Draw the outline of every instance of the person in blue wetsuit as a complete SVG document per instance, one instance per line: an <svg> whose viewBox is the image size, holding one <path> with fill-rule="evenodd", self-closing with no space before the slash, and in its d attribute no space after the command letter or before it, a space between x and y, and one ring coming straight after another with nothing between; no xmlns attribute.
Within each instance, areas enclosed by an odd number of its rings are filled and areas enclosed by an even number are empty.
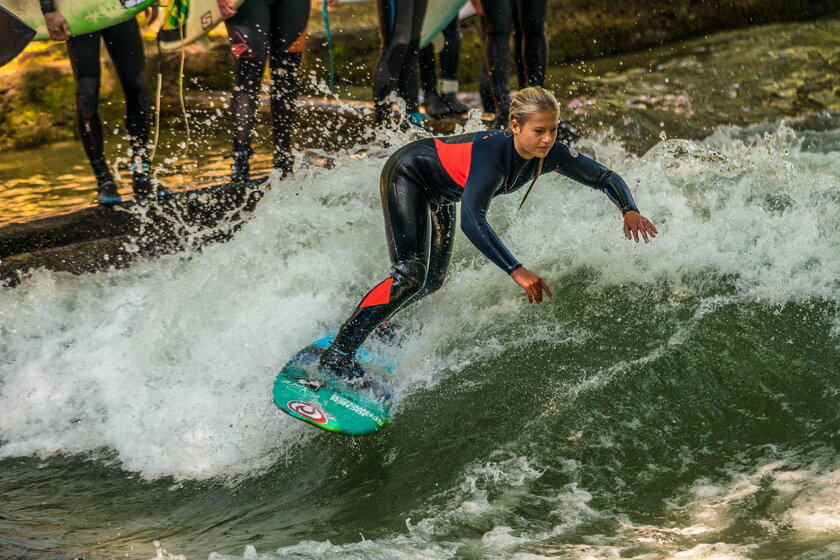
<svg viewBox="0 0 840 560"><path fill-rule="evenodd" d="M371 290L341 327L331 346L326 349L319 361L323 369L344 377L360 377L364 373L354 359L355 352L369 335L401 308L441 288L450 259L455 235L456 203L461 202L461 228L469 240L489 259L503 270L524 290L530 302L542 303L544 294L552 297L549 287L540 276L524 267L508 250L485 219L491 200L496 196L513 192L530 183L527 194L541 173L554 171L605 193L623 214L625 236L629 239L648 241L658 233L653 224L640 214L627 185L619 175L557 141L559 106L552 93L540 87L530 87L519 91L511 102L509 131L486 131L450 137L421 139L399 149L387 161L381 174L380 186L392 271L390 276Z"/></svg>

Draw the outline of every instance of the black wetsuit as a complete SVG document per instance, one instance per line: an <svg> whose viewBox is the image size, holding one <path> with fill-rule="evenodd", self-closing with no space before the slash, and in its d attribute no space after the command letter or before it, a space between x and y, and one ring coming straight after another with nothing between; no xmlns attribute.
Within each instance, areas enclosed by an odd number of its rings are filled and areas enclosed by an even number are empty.
<svg viewBox="0 0 840 560"><path fill-rule="evenodd" d="M234 154L246 162L251 153L251 144L260 92L266 62L269 61L271 81L270 98L274 146L274 167L285 173L291 171L294 161L291 151L291 133L294 126L296 111L295 103L298 95L298 73L305 41L310 7L310 0L246 0L237 10L237 14L225 21L234 57L234 85L232 97L232 126Z"/></svg>
<svg viewBox="0 0 840 560"><path fill-rule="evenodd" d="M148 166L148 142L150 126L150 110L143 44L137 21L133 19L95 32L68 38L66 42L75 81L77 122L81 140L94 172L100 180L103 176L111 177L105 159L102 123L98 110L101 76L100 41L104 39L105 46L111 58L125 96L126 108L126 127L129 134L135 169L141 165Z"/></svg>
<svg viewBox="0 0 840 560"><path fill-rule="evenodd" d="M381 54L373 75L373 91L377 123L385 122L390 117L390 103L385 100L394 91L405 100L407 113L418 113L418 79L418 65L420 37L427 4L427 0L378 0L381 41Z"/></svg>
<svg viewBox="0 0 840 560"><path fill-rule="evenodd" d="M525 160L515 151L512 134L501 131L486 131L451 137L422 139L402 147L388 159L381 174L380 186L392 271L391 275L367 294L354 312L342 326L332 346L341 354L351 356L373 330L405 305L435 291L442 285L453 247L456 218L456 202L461 201L461 230L487 258L509 273L521 265L506 248L487 222L486 214L493 197L514 192L534 179L539 163L538 158ZM622 212L637 209L627 185L617 174L557 141L544 159L542 173L554 171L605 193Z"/></svg>
<svg viewBox="0 0 840 560"><path fill-rule="evenodd" d="M445 81L457 81L461 43L461 35L459 21L457 15L442 31L444 39L444 45L439 54L441 73L441 79ZM421 84L424 92L438 92L436 79L434 46L430 43L420 51L420 74ZM438 93L451 93L446 90Z"/></svg>
<svg viewBox="0 0 840 560"><path fill-rule="evenodd" d="M545 27L548 0L481 0L482 12L482 24L485 41L485 65L488 75L494 103L498 116L497 125L506 128L510 102L510 88L509 84L510 62L509 39L515 22L521 31L521 39L518 38L516 47L523 62L524 78L528 86L544 86L547 58L547 50L548 46Z"/></svg>

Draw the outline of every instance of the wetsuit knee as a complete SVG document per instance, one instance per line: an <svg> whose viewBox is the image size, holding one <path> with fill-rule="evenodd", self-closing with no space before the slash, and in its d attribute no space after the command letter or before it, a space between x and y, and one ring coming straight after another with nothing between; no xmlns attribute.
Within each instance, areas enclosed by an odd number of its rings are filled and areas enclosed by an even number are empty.
<svg viewBox="0 0 840 560"><path fill-rule="evenodd" d="M392 276L394 279L391 289L391 297L392 301L405 301L413 297L423 289L426 283L428 271L425 263L417 259L398 262L393 268Z"/></svg>
<svg viewBox="0 0 840 560"><path fill-rule="evenodd" d="M77 106L80 117L84 120L90 120L94 118L98 112L99 90L99 80L91 77L78 78L76 85Z"/></svg>

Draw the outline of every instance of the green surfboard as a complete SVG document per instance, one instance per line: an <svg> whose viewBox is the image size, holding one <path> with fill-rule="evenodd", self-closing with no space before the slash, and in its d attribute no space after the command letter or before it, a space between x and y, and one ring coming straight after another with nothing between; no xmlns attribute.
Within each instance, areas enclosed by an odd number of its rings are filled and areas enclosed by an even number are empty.
<svg viewBox="0 0 840 560"><path fill-rule="evenodd" d="M103 29L131 19L138 13L153 4L156 0L54 0L57 9L67 21L72 35L79 35ZM0 5L36 31L33 40L45 40L49 39L44 16L41 11L39 0L0 0Z"/></svg>
<svg viewBox="0 0 840 560"><path fill-rule="evenodd" d="M314 342L294 355L290 361L281 369L274 382L273 399L276 405L289 416L330 432L352 436L368 435L386 427L390 422L390 409L391 389L380 381L375 387L361 388L352 383L326 374L318 370L317 365L320 355L332 341L333 337L329 335ZM366 372L366 377L387 375L393 369L393 362L390 358L369 350L361 349L356 353L357 360Z"/></svg>

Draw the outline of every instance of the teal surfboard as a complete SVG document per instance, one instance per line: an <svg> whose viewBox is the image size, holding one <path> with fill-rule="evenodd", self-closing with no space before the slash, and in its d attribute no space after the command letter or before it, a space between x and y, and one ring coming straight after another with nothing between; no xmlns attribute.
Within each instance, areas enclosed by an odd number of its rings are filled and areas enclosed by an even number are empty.
<svg viewBox="0 0 840 560"><path fill-rule="evenodd" d="M391 389L381 379L392 371L394 364L393 359L373 351L360 348L355 357L366 372L366 377L376 381L373 387L363 388L320 371L317 366L320 355L332 341L334 335L329 335L314 342L294 355L276 377L273 389L273 400L282 411L292 417L327 431L352 436L359 436L374 433L390 424L390 411Z"/></svg>
<svg viewBox="0 0 840 560"><path fill-rule="evenodd" d="M457 16L460 9L466 4L468 0L428 0L426 14L423 22L421 34L421 47L428 45L434 38L438 34Z"/></svg>

